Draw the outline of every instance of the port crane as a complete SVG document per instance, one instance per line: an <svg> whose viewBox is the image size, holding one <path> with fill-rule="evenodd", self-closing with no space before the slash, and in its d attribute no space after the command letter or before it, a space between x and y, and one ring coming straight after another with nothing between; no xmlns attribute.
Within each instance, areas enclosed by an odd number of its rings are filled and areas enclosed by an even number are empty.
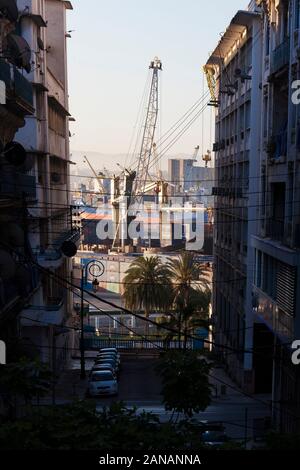
<svg viewBox="0 0 300 470"><path fill-rule="evenodd" d="M158 116L159 106L159 72L162 71L162 63L157 56L151 62L149 68L152 72L151 84L141 145L137 165L135 171L125 169L122 174L122 177L118 176L114 178L112 189L113 220L115 227L115 236L112 247L112 251L116 249L116 245L121 243L122 251L124 251L126 240L124 233L129 224L135 217L128 215L129 209L132 204L141 205L145 193L161 186L156 182L147 187L148 180L150 179L149 172L151 157L156 150L156 146L154 142Z"/></svg>

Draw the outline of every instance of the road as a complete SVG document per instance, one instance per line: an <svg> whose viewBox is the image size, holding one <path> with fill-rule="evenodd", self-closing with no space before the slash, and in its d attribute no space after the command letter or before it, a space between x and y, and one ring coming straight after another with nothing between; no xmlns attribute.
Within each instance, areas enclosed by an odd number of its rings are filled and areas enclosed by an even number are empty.
<svg viewBox="0 0 300 470"><path fill-rule="evenodd" d="M165 411L160 393L161 387L160 379L155 372L156 359L150 357L135 355L124 355L122 358L122 369L119 384L119 393L117 398L110 398L106 397L97 399L97 406L100 408L113 402L123 400L127 406L137 407L140 414L143 411L152 412L158 415L162 421L169 421L171 413ZM235 386L226 375L223 369L215 369L212 374L235 388L228 387L226 395L213 398L210 406L203 412L194 416L198 421L221 421L224 423L227 435L233 439L245 440L245 438L252 439L254 434L255 420L264 418L270 415L268 404L268 397L264 396L257 396L255 400L242 394ZM93 361L89 360L88 367L92 367Z"/></svg>

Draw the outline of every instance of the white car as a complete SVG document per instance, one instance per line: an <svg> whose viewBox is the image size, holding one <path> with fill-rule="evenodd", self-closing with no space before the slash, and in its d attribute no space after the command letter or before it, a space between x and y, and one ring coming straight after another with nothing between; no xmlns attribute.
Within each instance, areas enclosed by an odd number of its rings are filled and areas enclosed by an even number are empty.
<svg viewBox="0 0 300 470"><path fill-rule="evenodd" d="M104 348L99 350L98 355L108 354L116 356L118 359L119 361L120 359L120 355L116 348Z"/></svg>
<svg viewBox="0 0 300 470"><path fill-rule="evenodd" d="M114 375L115 369L111 364L96 364L92 367L91 372L91 373L97 371L101 371L106 370L111 371Z"/></svg>
<svg viewBox="0 0 300 470"><path fill-rule="evenodd" d="M110 353L101 353L97 355L96 360L101 359L105 359L105 358L109 359L111 358L116 360L119 365L120 363L120 356L116 354Z"/></svg>
<svg viewBox="0 0 300 470"><path fill-rule="evenodd" d="M104 371L96 371L92 372L89 379L88 388L88 393L90 396L105 395L117 395L118 391L118 384L114 374L110 371L102 370Z"/></svg>
<svg viewBox="0 0 300 470"><path fill-rule="evenodd" d="M102 348L98 351L101 353L102 352L111 352L118 353L118 352L117 348Z"/></svg>

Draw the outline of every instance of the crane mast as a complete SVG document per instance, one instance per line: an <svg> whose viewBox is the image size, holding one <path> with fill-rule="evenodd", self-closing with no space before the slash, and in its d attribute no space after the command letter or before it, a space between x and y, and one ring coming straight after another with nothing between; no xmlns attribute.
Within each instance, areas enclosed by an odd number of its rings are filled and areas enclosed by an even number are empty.
<svg viewBox="0 0 300 470"><path fill-rule="evenodd" d="M153 70L151 86L147 109L146 119L145 124L137 169L137 177L135 183L133 192L135 196L143 196L147 182L149 171L149 167L152 151L158 115L159 99L159 73L162 69L162 63L156 56L151 63L149 68Z"/></svg>

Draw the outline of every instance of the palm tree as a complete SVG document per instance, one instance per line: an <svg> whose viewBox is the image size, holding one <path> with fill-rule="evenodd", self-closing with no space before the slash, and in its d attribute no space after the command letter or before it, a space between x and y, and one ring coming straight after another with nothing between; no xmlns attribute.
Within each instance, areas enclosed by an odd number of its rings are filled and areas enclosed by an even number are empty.
<svg viewBox="0 0 300 470"><path fill-rule="evenodd" d="M175 312L171 317L169 325L178 330L178 339L180 344L182 329L184 334L184 346L186 349L188 334L198 326L202 326L207 325L210 300L210 294L208 277L209 273L207 266L196 262L194 254L190 252L182 252L178 258L169 260L167 264L167 268L170 274L172 282L173 303Z"/></svg>
<svg viewBox="0 0 300 470"><path fill-rule="evenodd" d="M153 311L162 311L170 306L170 291L171 293L168 269L161 262L158 257L141 257L137 259L132 263L127 271L123 282L125 287L124 294L126 308L133 310L143 310L146 318L149 318L150 313ZM146 333L148 333L148 322L146 322Z"/></svg>

